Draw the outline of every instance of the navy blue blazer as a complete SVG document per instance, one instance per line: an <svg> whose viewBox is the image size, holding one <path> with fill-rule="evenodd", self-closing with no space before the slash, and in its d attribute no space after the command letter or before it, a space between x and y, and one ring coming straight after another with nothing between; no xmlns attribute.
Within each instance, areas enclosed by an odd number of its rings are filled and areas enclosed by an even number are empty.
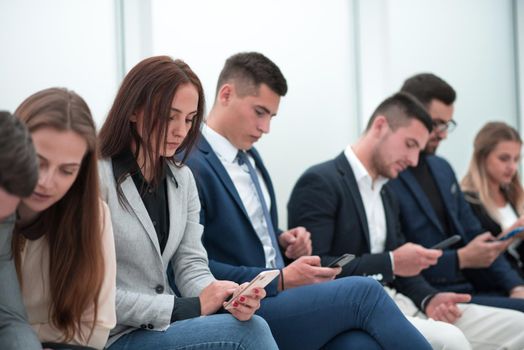
<svg viewBox="0 0 524 350"><path fill-rule="evenodd" d="M508 292L515 286L524 284L524 280L512 268L504 256L499 256L489 268L475 269L459 269L456 249L464 246L476 236L484 231L465 199L453 170L448 162L439 156L426 156L427 162L443 201L453 232L445 232L438 218L425 193L414 176L410 168L402 172L397 179L389 182L387 186L396 194L399 202L403 231L407 240L429 247L448 237L453 234L458 234L462 237L462 241L450 249L445 250L437 264L424 271L423 274L432 285L440 289L461 292L493 292L497 291Z"/></svg>
<svg viewBox="0 0 524 350"><path fill-rule="evenodd" d="M187 159L186 163L193 172L196 182L201 203L201 223L204 227L202 241L208 253L210 270L217 279L234 281L238 283L249 281L263 270L267 270L263 248L262 244L253 227L236 189L226 170L204 136L200 135L199 142ZM270 214L276 234L279 234L276 201L273 186L269 175L258 152L253 148L247 152L254 158L256 166L260 171L269 193L271 200ZM265 288L269 296L277 293L277 286L278 278Z"/></svg>
<svg viewBox="0 0 524 350"><path fill-rule="evenodd" d="M400 277L394 277L389 252L406 242L400 230L398 206L394 197L386 187L382 189L381 193L386 219L386 237L385 252L371 254L369 232L365 209L353 171L344 153L334 159L311 167L300 177L293 190L288 205L288 221L290 226L304 226L311 232L313 245L313 253L320 256L324 264L345 253L354 254L358 257L344 267L339 277L355 275L372 276L383 284L390 284L400 292L406 295L420 307L423 299L427 296L439 292L420 276L404 278Z"/></svg>

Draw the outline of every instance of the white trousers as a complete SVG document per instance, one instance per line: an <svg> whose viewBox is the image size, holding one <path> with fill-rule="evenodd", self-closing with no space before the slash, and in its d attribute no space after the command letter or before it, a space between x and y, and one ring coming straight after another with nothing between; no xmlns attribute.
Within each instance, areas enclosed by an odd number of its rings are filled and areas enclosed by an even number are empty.
<svg viewBox="0 0 524 350"><path fill-rule="evenodd" d="M428 319L426 315L421 312L409 298L393 289L384 286L387 293L393 298L397 305L407 318L425 337L435 350L466 350L470 349L479 350L524 350L524 313L518 311L473 304L458 304L463 314L454 324Z"/></svg>

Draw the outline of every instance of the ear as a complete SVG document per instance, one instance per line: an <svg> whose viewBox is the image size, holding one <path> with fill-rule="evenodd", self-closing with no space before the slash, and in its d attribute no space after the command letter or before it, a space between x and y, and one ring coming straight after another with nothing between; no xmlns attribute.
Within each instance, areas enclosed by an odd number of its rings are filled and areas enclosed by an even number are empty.
<svg viewBox="0 0 524 350"><path fill-rule="evenodd" d="M372 124L371 129L373 133L380 137L386 132L389 131L389 125L387 120L385 116L379 115L374 119L374 120Z"/></svg>
<svg viewBox="0 0 524 350"><path fill-rule="evenodd" d="M136 123L139 116L143 113L143 109L138 109L133 112L133 113L129 118L130 121L134 123Z"/></svg>
<svg viewBox="0 0 524 350"><path fill-rule="evenodd" d="M234 85L230 84L231 83L226 83L220 87L217 97L217 99L221 104L225 104L226 105L230 102L235 92Z"/></svg>

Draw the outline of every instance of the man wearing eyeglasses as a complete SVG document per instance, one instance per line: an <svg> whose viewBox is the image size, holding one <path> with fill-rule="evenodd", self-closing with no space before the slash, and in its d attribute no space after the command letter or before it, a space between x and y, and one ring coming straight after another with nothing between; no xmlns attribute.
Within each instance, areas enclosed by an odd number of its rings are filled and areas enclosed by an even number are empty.
<svg viewBox="0 0 524 350"><path fill-rule="evenodd" d="M437 264L423 271L425 279L439 290L472 294L472 303L524 311L524 280L510 266L505 257L501 254L511 242L499 241L489 232L485 232L465 200L451 165L443 158L435 155L438 146L456 126L456 122L452 119L456 93L449 84L434 74L425 73L413 76L404 82L401 91L412 94L425 105L431 117L434 126L428 142L420 157L417 166L402 172L397 179L389 182L388 186L397 196L400 208L402 228L407 240L428 248L453 235L459 235L462 240L445 250Z"/></svg>

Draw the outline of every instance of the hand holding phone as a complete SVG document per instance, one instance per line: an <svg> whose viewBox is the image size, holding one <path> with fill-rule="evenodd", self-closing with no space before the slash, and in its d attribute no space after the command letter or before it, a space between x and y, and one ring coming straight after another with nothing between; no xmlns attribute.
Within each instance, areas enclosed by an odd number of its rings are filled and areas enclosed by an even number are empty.
<svg viewBox="0 0 524 350"><path fill-rule="evenodd" d="M439 249L443 250L449 247L458 242L462 239L460 235L454 235L442 241L431 247L429 248L432 249Z"/></svg>
<svg viewBox="0 0 524 350"><path fill-rule="evenodd" d="M225 310L231 307L233 303L241 297L250 294L253 289L258 288L263 288L266 286L275 278L280 274L280 270L267 270L261 272L254 278L235 296L230 299L224 306Z"/></svg>
<svg viewBox="0 0 524 350"><path fill-rule="evenodd" d="M355 255L346 253L332 261L327 267L339 267L341 268L347 264L355 258Z"/></svg>
<svg viewBox="0 0 524 350"><path fill-rule="evenodd" d="M506 234L499 238L498 237L498 241L503 241L507 240L520 233L524 231L524 226L518 226Z"/></svg>

